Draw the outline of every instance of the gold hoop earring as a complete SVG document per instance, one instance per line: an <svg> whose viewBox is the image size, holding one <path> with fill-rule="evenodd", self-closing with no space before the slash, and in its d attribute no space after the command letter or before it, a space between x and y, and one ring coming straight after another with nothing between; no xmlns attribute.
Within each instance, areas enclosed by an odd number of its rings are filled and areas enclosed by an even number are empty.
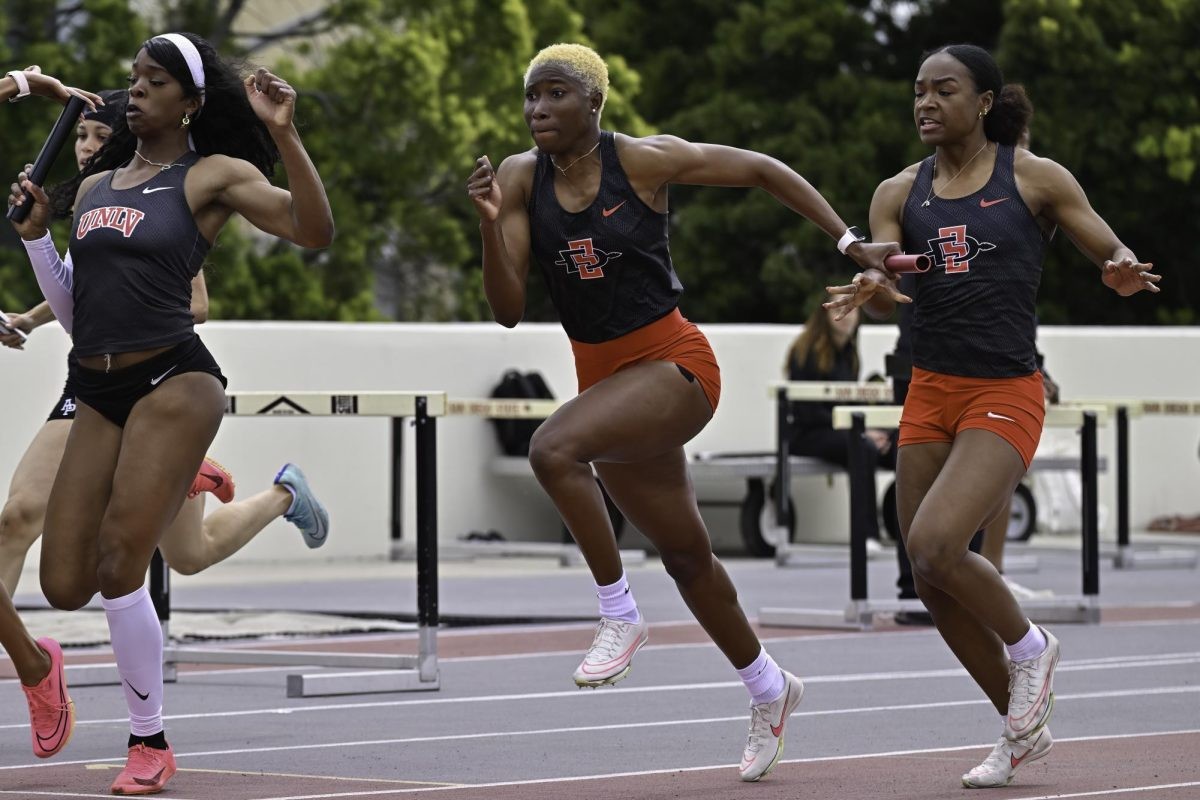
<svg viewBox="0 0 1200 800"><path fill-rule="evenodd" d="M187 127L190 123L191 119L185 112L185 114L182 119L182 126Z"/></svg>

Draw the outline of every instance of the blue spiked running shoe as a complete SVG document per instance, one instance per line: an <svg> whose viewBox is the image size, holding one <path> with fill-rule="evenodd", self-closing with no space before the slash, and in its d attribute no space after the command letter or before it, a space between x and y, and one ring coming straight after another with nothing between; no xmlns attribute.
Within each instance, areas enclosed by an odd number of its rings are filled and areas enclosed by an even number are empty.
<svg viewBox="0 0 1200 800"><path fill-rule="evenodd" d="M296 465L289 463L284 465L274 479L274 483L285 487L293 494L293 502L283 518L296 526L302 533L305 543L311 548L318 548L325 543L329 530L329 515L325 508L312 492L302 471Z"/></svg>

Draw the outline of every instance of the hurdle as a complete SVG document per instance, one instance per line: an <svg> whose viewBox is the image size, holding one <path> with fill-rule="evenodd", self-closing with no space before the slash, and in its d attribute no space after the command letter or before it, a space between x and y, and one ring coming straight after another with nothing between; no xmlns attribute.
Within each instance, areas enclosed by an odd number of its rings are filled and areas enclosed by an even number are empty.
<svg viewBox="0 0 1200 800"><path fill-rule="evenodd" d="M401 529L403 482L403 424L411 418L416 426L416 539L418 652L416 656L205 648L170 645L164 647L164 682L176 682L179 663L202 664L344 668L355 672L289 673L286 684L287 697L295 697L438 690L440 685L436 635L439 622L438 597L437 487L436 419L446 414L447 400L444 392L419 391L397 392L234 392L226 394L225 416L258 417L337 416L391 418L391 527L394 536ZM170 569L156 549L149 569L150 593L162 629L164 642L169 642L170 620ZM68 682L78 686L109 685L122 683L115 664L67 665Z"/></svg>
<svg viewBox="0 0 1200 800"><path fill-rule="evenodd" d="M416 431L417 612L418 652L416 656L205 648L169 645L164 646L164 682L176 682L179 663L202 664L344 668L355 672L296 673L287 675L287 697L295 697L438 690L440 685L436 635L439 622L436 455L436 418L446 414L447 399L444 392L237 392L227 393L225 415L248 417L342 416L391 418L392 531L401 527L399 499L402 493L402 427L406 419L414 420ZM170 569L156 549L150 568L150 594L163 631L164 642L169 642L170 616ZM121 680L114 664L67 666L68 681L76 686L120 684Z"/></svg>
<svg viewBox="0 0 1200 800"><path fill-rule="evenodd" d="M1082 594L1023 603L1022 607L1031 619L1040 622L1099 622L1099 554L1097 476L1097 425L1107 423L1107 408L1102 405L1080 405L1071 407L1053 406L1047 410L1045 425L1053 427L1079 427L1081 432L1081 453L1079 463L1083 484L1082 521ZM761 608L757 619L761 625L784 627L810 627L867 630L873 626L875 615L903 610L919 610L924 607L916 600L873 601L868 599L866 540L861 526L851 526L850 542L851 598L843 613L821 609L803 609L768 607ZM833 426L838 429L849 429L857 436L863 436L867 427L886 428L898 427L902 406L837 406L834 410ZM852 447L850 451L850 470L863 469L860 450ZM852 515L861 505L852 486L850 502Z"/></svg>
<svg viewBox="0 0 1200 800"><path fill-rule="evenodd" d="M894 401L894 389L890 381L869 383L849 382L790 381L769 383L768 390L776 402L776 428L774 482L771 503L774 513L774 527L763 529L763 538L775 546L775 561L778 566L814 565L812 561L802 562L800 555L792 545L789 534L794 524L790 502L790 485L797 458L790 455L790 443L792 427L791 402L823 402L888 404ZM814 563L824 567L830 563L826 559ZM856 513L852 502L851 513Z"/></svg>
<svg viewBox="0 0 1200 800"><path fill-rule="evenodd" d="M1080 403L1106 406L1115 416L1116 442L1116 504L1117 546L1113 558L1114 567L1120 569L1165 568L1196 568L1199 559L1196 551L1177 548L1135 548L1130 541L1129 464L1129 431L1131 418L1155 415L1188 416L1200 415L1200 400L1176 399L1083 399Z"/></svg>
<svg viewBox="0 0 1200 800"><path fill-rule="evenodd" d="M440 543L439 550L443 558L505 557L520 558L556 558L562 566L577 566L585 563L579 547L573 543L525 542L507 540L498 542L476 542L456 541ZM488 419L533 420L545 419L555 412L564 402L552 399L489 398L448 398L445 417L472 417ZM533 479L532 467L524 456L499 457L493 461L492 472L498 476ZM391 560L407 560L416 557L418 545L402 539L397 530L393 530ZM646 562L646 552L639 549L619 550L623 564L637 564Z"/></svg>

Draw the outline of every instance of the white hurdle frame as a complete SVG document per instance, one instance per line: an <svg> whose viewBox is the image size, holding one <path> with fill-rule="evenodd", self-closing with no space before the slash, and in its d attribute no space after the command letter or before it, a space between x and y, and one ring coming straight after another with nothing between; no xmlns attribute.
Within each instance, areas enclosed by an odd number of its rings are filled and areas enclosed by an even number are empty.
<svg viewBox="0 0 1200 800"><path fill-rule="evenodd" d="M563 567L586 564L577 545L569 543L507 541L497 542L455 542L441 542L440 553L443 558L507 557L530 558L555 557ZM547 418L566 402L555 399L490 398L448 398L445 416L519 420L538 420ZM415 556L414 544L394 536L391 553L392 560L406 560ZM619 551L623 564L637 564L646 562L646 552L640 549L624 549ZM528 463L525 459L520 465L497 470L495 474L522 477L532 474Z"/></svg>
<svg viewBox="0 0 1200 800"><path fill-rule="evenodd" d="M1114 567L1120 569L1165 568L1195 568L1199 560L1197 551L1180 548L1135 548L1130 542L1129 463L1129 424L1131 419L1146 416L1200 416L1200 400L1181 398L1170 399L1156 398L1087 398L1077 402L1105 406L1116 418L1116 500L1117 546L1113 558Z"/></svg>
<svg viewBox="0 0 1200 800"><path fill-rule="evenodd" d="M279 416L349 416L390 418L393 430L391 459L393 494L393 516L399 512L398 498L402 493L402 426L406 419L413 418L418 433L416 442L417 606L418 656L213 648L168 645L164 646L164 681L175 682L180 663L338 668L352 669L356 672L295 673L287 675L287 697L299 697L437 690L441 687L437 654L438 600L436 445L436 418L446 414L448 403L445 392L425 391L389 392L275 392L227 392L225 415L246 417ZM157 550L150 566L150 593L163 630L164 642L169 642L170 604L170 571ZM67 666L68 680L74 685L100 685L121 683L114 664ZM401 523L393 517L394 530Z"/></svg>
<svg viewBox="0 0 1200 800"><path fill-rule="evenodd" d="M1099 622L1099 566L1096 426L1107 422L1108 411L1105 405L1052 406L1047 410L1045 424L1049 427L1081 427L1082 444L1080 462L1084 491L1082 514L1082 595L1027 602L1021 605L1032 619L1041 622ZM872 601L867 598L867 559L865 537L851 525L851 598L843 613L818 609L766 607L759 610L759 624L783 627L809 627L865 630L873 627L875 614L924 608L919 601ZM834 429L849 429L861 435L867 427L898 428L903 407L891 405L847 406L834 407L833 423ZM855 463L861 457L858 448L851 448L851 471L862 466ZM776 387L777 391L785 394L791 391L791 384ZM786 470L779 484L787 487ZM857 502L852 493L852 506Z"/></svg>

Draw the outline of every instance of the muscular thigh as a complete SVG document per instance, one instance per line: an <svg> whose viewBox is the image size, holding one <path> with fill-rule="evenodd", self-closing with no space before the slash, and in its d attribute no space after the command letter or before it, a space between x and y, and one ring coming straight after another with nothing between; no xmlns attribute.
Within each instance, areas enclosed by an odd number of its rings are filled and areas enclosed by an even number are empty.
<svg viewBox="0 0 1200 800"><path fill-rule="evenodd" d="M960 538L964 552L973 534L998 514L1026 470L1022 458L1010 444L994 433L978 429L969 429L958 434L946 453L941 468L936 468L937 458L944 452L931 449L947 447L940 444L911 445L902 449L900 456L900 496L902 523L906 512L911 513L908 535ZM919 494L922 484L928 487L914 508L911 501ZM918 448L930 449L922 453Z"/></svg>
<svg viewBox="0 0 1200 800"><path fill-rule="evenodd" d="M98 528L109 500L116 465L121 445L121 429L84 403L78 401L75 421L71 423L61 460L50 494L44 527L41 566L43 585L49 576L64 583L91 586L94 592Z"/></svg>
<svg viewBox="0 0 1200 800"><path fill-rule="evenodd" d="M106 514L106 535L154 537L140 544L150 548L179 511L198 468L218 429L224 408L224 393L219 381L211 375L197 372L180 375L164 382L161 387L138 401L128 418L114 475L112 494Z"/></svg>
<svg viewBox="0 0 1200 800"><path fill-rule="evenodd" d="M24 453L13 475L9 493L11 495L40 493L44 498L48 495L61 461L72 425L72 420L50 420L42 425Z"/></svg>
<svg viewBox="0 0 1200 800"><path fill-rule="evenodd" d="M595 463L595 469L610 496L628 520L663 552L678 549L685 549L698 543L708 548L706 531L699 514L683 448L678 446L654 458L634 463Z"/></svg>
<svg viewBox="0 0 1200 800"><path fill-rule="evenodd" d="M540 426L534 437L542 442L569 448L579 461L629 463L654 458L681 446L702 430L712 416L712 410L699 383L685 378L674 364L662 361L650 361L626 368L597 383L566 404Z"/></svg>

